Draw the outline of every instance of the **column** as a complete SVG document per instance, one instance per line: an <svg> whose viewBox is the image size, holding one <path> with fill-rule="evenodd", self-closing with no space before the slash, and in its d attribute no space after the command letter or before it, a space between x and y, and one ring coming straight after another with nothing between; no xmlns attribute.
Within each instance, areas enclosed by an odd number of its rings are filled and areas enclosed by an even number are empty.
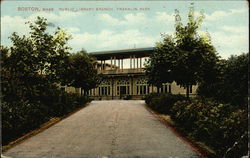
<svg viewBox="0 0 250 158"><path fill-rule="evenodd" d="M120 69L120 59L118 59L118 69Z"/></svg>
<svg viewBox="0 0 250 158"><path fill-rule="evenodd" d="M130 54L130 69L132 69L132 56Z"/></svg>
<svg viewBox="0 0 250 158"><path fill-rule="evenodd" d="M121 59L121 68L123 71L123 59Z"/></svg>
<svg viewBox="0 0 250 158"><path fill-rule="evenodd" d="M111 63L110 67L111 65L111 71L112 69L113 59L112 61L113 58L111 56Z"/></svg>
<svg viewBox="0 0 250 158"><path fill-rule="evenodd" d="M116 66L116 57L114 57L114 69Z"/></svg>
<svg viewBox="0 0 250 158"><path fill-rule="evenodd" d="M140 58L140 68L142 68L142 58Z"/></svg>
<svg viewBox="0 0 250 158"><path fill-rule="evenodd" d="M137 70L139 67L139 59L137 58L136 57L137 61Z"/></svg>
<svg viewBox="0 0 250 158"><path fill-rule="evenodd" d="M134 67L132 68L135 68L135 56L134 54L133 59L134 60L133 65Z"/></svg>

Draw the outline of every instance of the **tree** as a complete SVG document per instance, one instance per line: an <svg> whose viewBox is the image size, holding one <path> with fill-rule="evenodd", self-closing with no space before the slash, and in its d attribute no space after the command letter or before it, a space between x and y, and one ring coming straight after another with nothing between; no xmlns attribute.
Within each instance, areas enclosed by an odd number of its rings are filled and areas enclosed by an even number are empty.
<svg viewBox="0 0 250 158"><path fill-rule="evenodd" d="M217 76L218 79L214 82L213 83L207 82L202 82L199 87L198 90L198 94L201 96L206 97L213 98L220 101L224 103L229 103L233 105L237 106L242 109L247 109L247 97L248 91L247 87L248 81L248 74L247 76L249 61L249 53L245 54L244 53L238 56L231 56L229 59L225 60L221 60L219 64L218 65L218 70L219 72Z"/></svg>
<svg viewBox="0 0 250 158"><path fill-rule="evenodd" d="M243 109L247 109L247 105L248 87L248 77L249 57L249 53L245 54L244 53L238 56L231 56L227 61L226 67L224 73L224 81L223 79L224 84L225 92L229 92L228 93L225 98L220 98L223 99L228 99L227 102L229 102L234 105L237 105Z"/></svg>
<svg viewBox="0 0 250 158"><path fill-rule="evenodd" d="M155 86L159 89L162 85L164 83L169 83L173 82L173 65L176 57L175 55L176 51L174 42L171 36L163 34L164 39L163 42L158 42L155 50L153 54L152 53L147 63L146 64L146 69L145 67L146 73L146 74L148 77L148 83Z"/></svg>
<svg viewBox="0 0 250 158"><path fill-rule="evenodd" d="M71 37L71 36L67 34L63 29L57 28L54 34L55 35L52 35L47 32L48 24L47 19L38 17L34 24L31 23L30 26L31 31L30 34L30 38L33 42L34 50L34 56L38 59L37 64L39 68L39 73L44 75L52 82L57 82L59 81L58 74L62 71L63 65L65 60L69 54L69 51L71 48L67 46L67 41L72 38Z"/></svg>
<svg viewBox="0 0 250 158"><path fill-rule="evenodd" d="M182 85L186 87L186 91L187 99L189 96L189 90L190 86L195 85L199 83L207 81L208 82L212 82L215 80L216 72L216 66L219 59L215 49L212 44L210 38L208 34L203 36L199 35L197 31L201 24L204 18L203 12L196 20L194 14L194 9L192 5L188 15L188 22L186 26L181 23L181 19L178 11L176 11L175 20L176 18L176 27L175 25L176 30L175 35L176 45L178 53L178 59L175 66L174 72L175 80L177 84Z"/></svg>
<svg viewBox="0 0 250 158"><path fill-rule="evenodd" d="M75 88L80 88L84 90L84 95L89 90L96 87L99 83L100 81L99 77L97 73L97 69L95 67L95 63L96 61L91 57L83 50L79 52L70 56L68 60L68 64L66 68L65 69L65 73L61 73L64 77L65 78L63 84L70 86L77 87ZM82 95L82 90L81 93Z"/></svg>
<svg viewBox="0 0 250 158"><path fill-rule="evenodd" d="M67 52L71 49L67 46L67 42L71 37L58 27L52 36L47 30L48 24L46 19L38 17L34 23L29 23L31 31L29 35L23 36L19 36L15 32L9 37L13 44L10 48L11 49L1 46L2 63L1 68L2 81L1 82L4 87L5 87L4 92L5 96L9 96L13 98L16 96L23 98L29 98L41 92L45 92L49 87L61 82L60 81L59 74L63 71L63 67L65 59L69 56L69 52Z"/></svg>
<svg viewBox="0 0 250 158"><path fill-rule="evenodd" d="M3 52L1 52L2 55L5 54L3 60L3 64L1 68L2 74L2 83L6 83L2 86L7 88L3 89L4 94L8 94L12 95L13 99L16 96L20 96L24 97L25 92L33 92L33 86L36 81L37 81L37 77L36 73L38 69L37 69L35 61L33 54L33 48L32 41L28 38L24 36L20 37L15 33L14 32L10 38L13 43L13 45L8 51L7 55Z"/></svg>
<svg viewBox="0 0 250 158"><path fill-rule="evenodd" d="M212 44L209 34L199 35L197 31L201 24L204 17L203 13L196 19L195 19L193 6L191 6L188 16L188 22L186 26L182 24L180 16L178 10L176 10L175 21L175 33L173 39L169 36L164 36L164 40L156 45L156 50L151 57L148 64L146 68L146 73L149 78L149 83L159 86L163 83L175 81L177 84L182 86L186 88L186 95L189 99L189 89L192 85L196 85L202 82L207 82L211 83L216 79L217 67L217 63L219 59L215 49Z"/></svg>

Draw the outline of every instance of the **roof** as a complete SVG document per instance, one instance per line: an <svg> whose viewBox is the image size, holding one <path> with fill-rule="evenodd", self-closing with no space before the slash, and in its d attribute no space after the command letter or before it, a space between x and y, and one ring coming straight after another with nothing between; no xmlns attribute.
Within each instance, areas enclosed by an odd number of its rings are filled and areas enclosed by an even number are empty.
<svg viewBox="0 0 250 158"><path fill-rule="evenodd" d="M136 48L128 49L114 50L102 51L90 52L89 54L92 56L99 58L107 58L112 56L116 56L118 58L125 58L131 56L129 55L142 56L147 56L154 51L155 48L153 47L145 47L143 48Z"/></svg>

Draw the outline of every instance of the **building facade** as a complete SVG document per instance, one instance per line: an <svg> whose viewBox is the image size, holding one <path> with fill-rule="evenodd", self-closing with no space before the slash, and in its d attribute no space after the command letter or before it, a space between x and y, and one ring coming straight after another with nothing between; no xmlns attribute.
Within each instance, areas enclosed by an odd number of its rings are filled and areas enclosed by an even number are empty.
<svg viewBox="0 0 250 158"><path fill-rule="evenodd" d="M89 54L98 60L98 64L97 65L98 73L102 76L102 80L99 86L87 92L88 95L94 99L142 99L146 95L150 93L157 92L157 87L147 84L147 78L145 74L144 65L145 61L149 58L150 54L154 52L154 47L150 47L146 48L139 48L119 50L105 51L93 52ZM161 93L185 94L187 90L183 87L178 86L174 81L173 83L169 83L163 84L159 91ZM81 89L75 89L71 87L67 87L67 92L75 92L79 93ZM192 86L190 89L190 95L195 95L197 86Z"/></svg>

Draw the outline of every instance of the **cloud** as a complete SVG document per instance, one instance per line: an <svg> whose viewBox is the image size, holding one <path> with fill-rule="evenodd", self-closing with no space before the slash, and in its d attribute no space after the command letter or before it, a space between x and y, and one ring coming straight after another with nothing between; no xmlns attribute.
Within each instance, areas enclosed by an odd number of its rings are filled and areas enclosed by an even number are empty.
<svg viewBox="0 0 250 158"><path fill-rule="evenodd" d="M115 25L131 25L131 26L140 24L140 25L144 24L147 20L149 20L144 13L140 13L132 14L132 13L124 15L123 18L123 20L120 20L109 15L110 14L103 13L105 14L98 14L98 19L106 23L106 24Z"/></svg>
<svg viewBox="0 0 250 158"><path fill-rule="evenodd" d="M71 18L76 17L80 15L80 13L70 12L69 13L63 12L59 12L59 14L50 13L43 12L39 12L32 14L26 18L19 16L5 16L1 17L1 29L3 34L9 34L15 31L21 34L25 34L29 32L29 28L28 25L24 25L27 21L33 22L38 16L46 18L49 22L53 23L64 22L71 19Z"/></svg>
<svg viewBox="0 0 250 158"><path fill-rule="evenodd" d="M70 42L69 44L76 49L73 51L80 50L83 48L87 50L88 52L95 51L98 49L101 50L119 49L124 48L130 48L134 47L135 44L137 48L138 47L154 46L152 45L154 45L156 41L160 39L160 36L151 36L139 31L140 30L133 29L129 30L125 30L121 32L119 32L108 30L103 30L99 33L93 34L87 32L80 34L73 34L73 38Z"/></svg>
<svg viewBox="0 0 250 158"><path fill-rule="evenodd" d="M149 20L144 13L139 13L135 14L129 13L131 14L128 14L124 16L125 20L125 23L127 24L131 23L129 24L142 24L146 22L148 20Z"/></svg>
<svg viewBox="0 0 250 158"><path fill-rule="evenodd" d="M239 54L243 52L245 52L249 50L249 46L248 41L249 43L249 38L248 34L240 33L241 34L237 33L233 34L232 33L216 32L212 32L210 33L212 40L212 42L221 56L225 58L226 58L232 54Z"/></svg>
<svg viewBox="0 0 250 158"><path fill-rule="evenodd" d="M230 12L233 14L245 13L247 11L244 9L230 9Z"/></svg>
<svg viewBox="0 0 250 158"><path fill-rule="evenodd" d="M229 13L228 13L224 11L216 11L211 14L212 15L205 14L206 20L210 21L214 21L219 20L225 17L229 16Z"/></svg>
<svg viewBox="0 0 250 158"><path fill-rule="evenodd" d="M248 35L248 27L244 26L222 26L221 29L228 32L233 33L238 33L246 35Z"/></svg>
<svg viewBox="0 0 250 158"><path fill-rule="evenodd" d="M244 9L231 9L228 11L216 11L209 15L210 14L205 14L206 20L211 21L221 20L222 19L228 17L232 15L238 14L245 13L248 11Z"/></svg>
<svg viewBox="0 0 250 158"><path fill-rule="evenodd" d="M174 14L170 14L172 15L165 13L167 12L156 12L156 14L155 19L160 22L174 22Z"/></svg>
<svg viewBox="0 0 250 158"><path fill-rule="evenodd" d="M98 16L97 16L99 20L100 20L112 25L120 25L121 21L115 18L114 18L108 14L104 13L106 14L98 14Z"/></svg>
<svg viewBox="0 0 250 158"><path fill-rule="evenodd" d="M66 30L66 31L72 34L73 33L75 33L80 32L80 28L76 27L68 27L64 29Z"/></svg>
<svg viewBox="0 0 250 158"><path fill-rule="evenodd" d="M102 14L98 14L97 18L107 24L114 26L128 26L135 27L149 25L165 24L170 22L174 22L174 14L167 14L167 12L156 12L154 16L150 17L148 16L144 13L130 13L123 16L121 20L113 17L110 15L106 13Z"/></svg>
<svg viewBox="0 0 250 158"><path fill-rule="evenodd" d="M28 25L24 25L25 23L26 22L30 20L23 18L20 16L12 16L14 17L8 16L4 16L2 17L1 18L1 37L4 36L10 36L13 31L14 33L14 31L19 33L23 35L28 33L29 32L29 28Z"/></svg>
<svg viewBox="0 0 250 158"><path fill-rule="evenodd" d="M36 18L38 16L46 18L48 21L55 22L64 22L71 19L72 18L77 17L83 14L80 12L66 12L62 11L58 13L59 14L44 12L37 12L29 16L27 19L34 21Z"/></svg>
<svg viewBox="0 0 250 158"><path fill-rule="evenodd" d="M30 32L29 25L30 24L24 24L27 22L33 22L38 16L46 18L48 21L49 22L56 26L60 26L60 22L61 23L67 22L66 21L78 16L82 14L81 13L73 12L60 12L57 14L53 13L41 12L37 12L27 17L15 16L7 16L9 15L3 16L1 18L1 34L2 44L8 45L10 44L10 40L8 38L13 32L17 32L20 35L25 35L29 33ZM67 31L71 32L80 31L76 29L78 28L71 28Z"/></svg>
<svg viewBox="0 0 250 158"><path fill-rule="evenodd" d="M89 18L85 13L79 12L61 12L55 13L43 12L35 13L27 17L15 16L1 16L1 33L2 44L6 44L7 38L14 31L21 35L29 33L29 29L28 25L24 25L25 22L30 21L34 21L37 16L45 17L50 22L57 26L61 26L67 30L68 32L72 34L73 39L68 42L76 52L84 48L89 52L91 51L115 49L132 48L136 45L136 47L141 47L152 46L161 39L160 34L164 32L171 35L174 31L174 17L172 13L170 14L164 11L161 12L157 12L150 14L140 12L138 13L126 13L118 18L109 14L105 13ZM247 11L243 9L232 9L225 11L216 11L210 14L207 14L204 22L212 25L206 25L210 30L213 26L213 32L209 32L212 38L212 40L219 53L224 52L230 52L238 53L242 50L248 50L248 43L249 39L248 34L248 28L243 25L237 27L233 24L221 23L215 26L215 21L223 19L228 17L231 18L231 15L236 15L240 16L242 13L246 13ZM83 23L76 21L80 19L86 19L88 22ZM99 25L95 28L94 24L98 24ZM200 33L202 33L201 29Z"/></svg>

